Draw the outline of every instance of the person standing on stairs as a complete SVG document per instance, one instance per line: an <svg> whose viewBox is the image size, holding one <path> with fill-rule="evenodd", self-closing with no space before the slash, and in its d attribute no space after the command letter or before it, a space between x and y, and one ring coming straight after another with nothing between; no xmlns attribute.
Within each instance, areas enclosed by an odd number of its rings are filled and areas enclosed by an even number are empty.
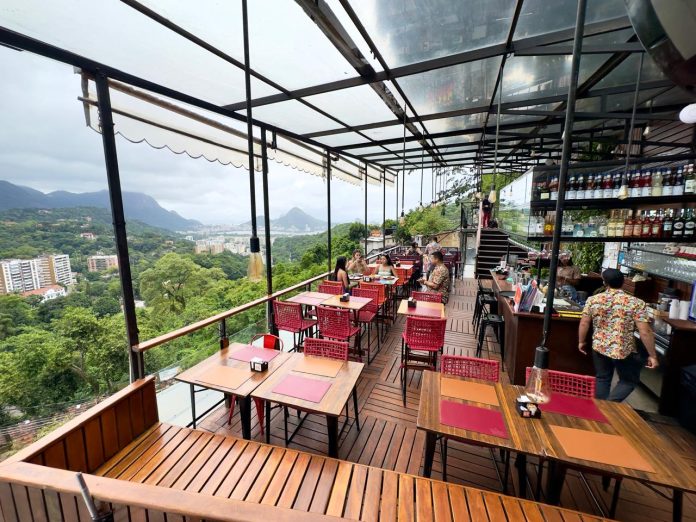
<svg viewBox="0 0 696 522"><path fill-rule="evenodd" d="M486 195L482 201L481 208L481 224L482 228L488 228L490 220L492 209L492 205L490 201Z"/></svg>

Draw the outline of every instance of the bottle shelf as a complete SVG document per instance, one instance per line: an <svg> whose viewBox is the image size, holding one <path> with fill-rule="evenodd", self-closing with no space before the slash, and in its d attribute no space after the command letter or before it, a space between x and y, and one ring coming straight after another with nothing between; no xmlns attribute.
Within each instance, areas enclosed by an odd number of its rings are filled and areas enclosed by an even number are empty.
<svg viewBox="0 0 696 522"><path fill-rule="evenodd" d="M620 265L635 271L640 272L665 279L682 282L690 284L693 284L696 276L692 278L681 276L664 271L648 268L641 268L624 262Z"/></svg>
<svg viewBox="0 0 696 522"><path fill-rule="evenodd" d="M622 199L615 198L587 199L565 199L563 206L564 210L591 209L617 209L634 208L646 206L650 206L654 208L655 206L664 205L696 203L696 194L687 194L680 196L672 196L638 197ZM556 206L556 200L531 201L530 206L531 210L554 210Z"/></svg>
<svg viewBox="0 0 696 522"><path fill-rule="evenodd" d="M651 248L646 248L641 245L637 246L631 245L626 250L645 252L671 258L691 260L693 259L679 254L672 253L668 253L658 250ZM671 243L671 241L665 241L663 237L663 244ZM695 239L692 243L696 242Z"/></svg>
<svg viewBox="0 0 696 522"><path fill-rule="evenodd" d="M674 243L693 243L696 239L694 238L683 239L675 238L669 238L669 239L657 237L652 238L650 237L617 236L613 237L589 237L583 236L579 237L569 236L560 236L560 242L594 242L598 243L615 242L623 242L628 243L632 242L649 243L663 243L667 242ZM526 241L537 242L552 242L552 235L545 236L528 236Z"/></svg>

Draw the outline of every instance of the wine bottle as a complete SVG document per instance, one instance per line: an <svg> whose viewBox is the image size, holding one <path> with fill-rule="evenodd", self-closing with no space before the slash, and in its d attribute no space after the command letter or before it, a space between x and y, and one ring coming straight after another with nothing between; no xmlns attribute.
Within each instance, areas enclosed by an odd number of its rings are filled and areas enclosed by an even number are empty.
<svg viewBox="0 0 696 522"><path fill-rule="evenodd" d="M577 192L576 199L585 199L586 195L586 178L583 173L579 173L577 179Z"/></svg>
<svg viewBox="0 0 696 522"><path fill-rule="evenodd" d="M684 236L685 221L684 216L684 209L682 209L675 218L673 224L672 238L677 239L682 239Z"/></svg>
<svg viewBox="0 0 696 522"><path fill-rule="evenodd" d="M662 195L662 170L658 168L653 170L651 184L652 182L652 196L656 197Z"/></svg>
<svg viewBox="0 0 696 522"><path fill-rule="evenodd" d="M631 171L629 180L630 180L629 186L630 190L629 195L630 197L635 198L640 197L641 192L640 179L640 171L635 170Z"/></svg>
<svg viewBox="0 0 696 522"><path fill-rule="evenodd" d="M672 168L665 168L663 171L663 183L662 196L672 196L673 194Z"/></svg>
<svg viewBox="0 0 696 522"><path fill-rule="evenodd" d="M577 195L577 175L574 174L570 176L568 183L568 189L566 193L566 199L572 200L576 199Z"/></svg>
<svg viewBox="0 0 696 522"><path fill-rule="evenodd" d="M653 220L651 229L650 236L658 238L661 237L664 217L663 210L660 208Z"/></svg>
<svg viewBox="0 0 696 522"><path fill-rule="evenodd" d="M665 213L662 226L662 234L661 234L663 238L671 238L673 231L673 213L672 209L668 209Z"/></svg>
<svg viewBox="0 0 696 522"><path fill-rule="evenodd" d="M685 183L684 194L696 194L696 175L694 171L694 163L687 165L686 170L685 179Z"/></svg>
<svg viewBox="0 0 696 522"><path fill-rule="evenodd" d="M643 221L644 215L644 210L639 214L637 213L634 219L633 227L630 236L635 237L640 237L642 232Z"/></svg>
<svg viewBox="0 0 696 522"><path fill-rule="evenodd" d="M696 227L696 218L694 214L694 209L692 208L687 209L684 227L684 231L683 233L684 239L693 240Z"/></svg>
<svg viewBox="0 0 696 522"><path fill-rule="evenodd" d="M611 198L613 193L613 187L612 176L610 172L606 172L603 177L603 198Z"/></svg>
<svg viewBox="0 0 696 522"><path fill-rule="evenodd" d="M684 186L685 184L683 168L684 167L680 166L676 169L676 173L675 180L673 186L673 196L680 196L684 194Z"/></svg>
<svg viewBox="0 0 696 522"><path fill-rule="evenodd" d="M641 197L651 197L652 193L651 170L647 168L641 171L641 178L640 182L641 190Z"/></svg>
<svg viewBox="0 0 696 522"><path fill-rule="evenodd" d="M632 211L628 209L627 213L626 218L624 222L623 233L622 235L625 237L630 237L633 235L633 231L634 221L632 215Z"/></svg>
<svg viewBox="0 0 696 522"><path fill-rule="evenodd" d="M652 228L652 221L649 213L645 210L642 221L641 232L640 237L646 238L650 237L651 232Z"/></svg>
<svg viewBox="0 0 696 522"><path fill-rule="evenodd" d="M620 191L622 180L622 172L617 171L612 174L612 196L610 197L617 198Z"/></svg>

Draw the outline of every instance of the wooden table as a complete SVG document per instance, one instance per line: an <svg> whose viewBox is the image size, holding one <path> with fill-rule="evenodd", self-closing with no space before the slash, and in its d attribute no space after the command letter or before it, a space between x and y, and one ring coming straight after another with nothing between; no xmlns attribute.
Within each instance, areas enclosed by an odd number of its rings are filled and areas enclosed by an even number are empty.
<svg viewBox="0 0 696 522"><path fill-rule="evenodd" d="M414 265L412 264L408 264L402 263L398 266L394 265L394 268L402 268L407 270L411 270L412 269ZM368 264L368 268L377 268L382 265L380 265L376 263L370 263L372 264Z"/></svg>
<svg viewBox="0 0 696 522"><path fill-rule="evenodd" d="M280 352L268 363L268 370L264 372L251 372L249 363L230 358L230 354L237 350L249 346L241 343L233 343L228 347L223 349L191 368L177 375L175 379L190 385L190 391L192 418L192 427L196 429L197 418L195 408L195 393L204 389L212 389L228 395L234 395L239 406L243 438L251 439L251 393L285 363L290 359L290 353ZM206 382L206 375L215 366L225 366L248 371L250 378L236 388L231 388L224 386ZM219 405L221 401L199 416L204 416ZM196 390L197 385L200 389Z"/></svg>
<svg viewBox="0 0 696 522"><path fill-rule="evenodd" d="M517 452L517 459L516 464L521 484L526 484L526 455L540 455L543 449L537 437L532 424L518 415L514 409L514 402L512 408L506 402L503 386L499 383L493 383L471 379L465 379L448 375L448 378L464 380L494 385L500 406L509 434L508 439L493 436L446 425L440 423L440 403L442 398L440 386L440 373L424 369L417 422L417 428L426 431L424 466L424 476L429 478L431 474L437 437L444 435L455 440L470 444L495 448L500 448ZM467 403L462 400L448 397L453 402Z"/></svg>
<svg viewBox="0 0 696 522"><path fill-rule="evenodd" d="M273 403L310 413L322 415L326 417L329 442L329 456L338 457L338 441L339 435L338 420L352 393L357 422L357 394L355 389L357 381L364 367L364 363L345 361L335 378L293 371L295 367L305 356L301 354L294 353L289 355L289 358L278 370L274 372L257 388L252 392L252 396L266 401L268 423L270 420L270 404ZM289 375L294 375L333 383L319 403L313 402L276 393L272 391ZM266 430L267 442L270 441L270 426ZM297 427L293 436L301 426L301 422Z"/></svg>
<svg viewBox="0 0 696 522"><path fill-rule="evenodd" d="M287 298L287 302L291 302L309 306L317 306L321 304L325 301L333 296L333 294L322 293L320 292L307 291L296 295L288 299Z"/></svg>
<svg viewBox="0 0 696 522"><path fill-rule="evenodd" d="M327 306L351 310L356 313L362 309L370 303L371 299L369 298L350 296L348 301L340 301L340 295L332 295L330 298L322 302L322 306Z"/></svg>
<svg viewBox="0 0 696 522"><path fill-rule="evenodd" d="M398 309L397 314L400 314L408 316L414 316L432 318L437 318L429 313L427 313L430 311L440 312L440 318L442 319L446 318L445 309L444 304L440 303L420 301L417 301L416 307L408 307L408 300L402 300Z"/></svg>
<svg viewBox="0 0 696 522"><path fill-rule="evenodd" d="M505 439L440 424L440 375L431 371L424 371L417 426L426 432L424 475L428 477L431 473L437 435L444 435L468 443L501 448L514 451L521 455L532 455L551 462L551 470L547 477L547 499L552 503L558 503L566 469L570 467L620 479L629 478L673 490L673 521L681 520L683 492L696 492L696 472L680 456L676 448L662 438L628 405L609 401L593 400L609 422L605 423L544 411L540 419L523 419L515 410L515 400L523 391L523 387L495 383L497 397L511 438ZM608 433L622 436L645 458L655 471L649 472L592 461L579 459L568 456L552 431L551 426L569 427L597 433ZM518 461L518 472L522 475L521 465ZM484 382L471 379L458 379L476 382ZM467 402L455 399L447 398L455 402Z"/></svg>

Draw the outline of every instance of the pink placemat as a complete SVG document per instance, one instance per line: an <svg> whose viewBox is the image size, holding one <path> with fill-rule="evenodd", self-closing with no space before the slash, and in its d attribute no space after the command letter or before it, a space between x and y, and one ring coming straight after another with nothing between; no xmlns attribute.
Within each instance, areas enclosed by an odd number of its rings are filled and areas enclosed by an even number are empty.
<svg viewBox="0 0 696 522"><path fill-rule="evenodd" d="M422 306L419 302L415 308L407 308L412 313L416 315L428 317L438 318L438 319L442 317L442 313L439 309L426 306Z"/></svg>
<svg viewBox="0 0 696 522"><path fill-rule="evenodd" d="M445 400L440 400L440 423L446 425L497 437L507 439L509 436L504 419L500 411L491 409L483 408Z"/></svg>
<svg viewBox="0 0 696 522"><path fill-rule="evenodd" d="M594 401L588 398L575 397L570 395L559 393L552 393L550 401L542 406L542 411L546 411L594 421L608 423L608 420L599 409Z"/></svg>
<svg viewBox="0 0 696 522"><path fill-rule="evenodd" d="M276 350L248 346L237 350L229 354L229 358L249 363L252 358L257 357L267 362L269 362L277 356L280 352Z"/></svg>
<svg viewBox="0 0 696 522"><path fill-rule="evenodd" d="M275 393L292 397L311 402L320 403L324 396L331 386L331 382L297 376L295 375L287 375L272 391Z"/></svg>

